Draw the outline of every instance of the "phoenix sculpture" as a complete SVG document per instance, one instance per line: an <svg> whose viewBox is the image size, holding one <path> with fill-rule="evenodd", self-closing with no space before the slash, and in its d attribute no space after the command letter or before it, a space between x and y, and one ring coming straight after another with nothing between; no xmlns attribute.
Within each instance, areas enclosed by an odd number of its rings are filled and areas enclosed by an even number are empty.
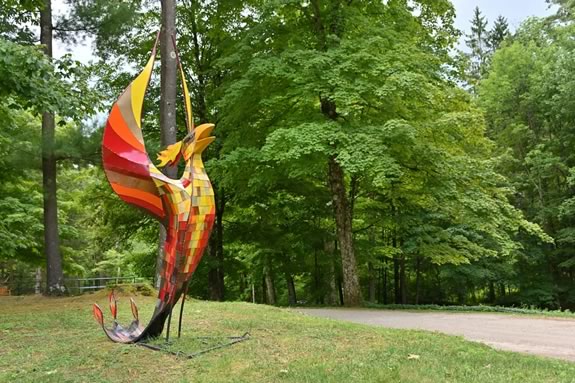
<svg viewBox="0 0 575 383"><path fill-rule="evenodd" d="M177 59L182 83L187 134L184 139L168 147L157 156L160 162L157 166L153 164L147 153L143 139L141 118L144 98L153 70L158 42L157 37L149 60L143 70L131 83L113 105L104 130L102 146L103 168L113 190L122 200L143 210L163 224L166 229L166 239L162 246L163 258L159 274L159 290L157 302L151 319L146 326L140 324L137 306L131 298L131 308L134 319L128 327L121 326L117 321L117 305L114 293L110 294L110 308L113 318L112 328L105 327L102 309L95 303L93 307L94 316L111 341L122 343L133 343L161 335L166 321L171 315L174 305L182 296L182 309L188 284L201 259L213 225L215 216L214 192L202 160L202 152L215 139L211 134L214 124L205 124L194 127L189 94L184 72L178 55ZM180 160L185 161L185 169L180 179L173 179L163 174L158 168L177 165Z"/></svg>

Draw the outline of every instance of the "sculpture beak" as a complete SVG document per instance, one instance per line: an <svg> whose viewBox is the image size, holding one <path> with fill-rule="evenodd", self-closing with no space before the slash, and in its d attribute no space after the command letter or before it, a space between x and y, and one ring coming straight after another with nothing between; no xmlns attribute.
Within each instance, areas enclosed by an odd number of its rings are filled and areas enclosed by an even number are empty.
<svg viewBox="0 0 575 383"><path fill-rule="evenodd" d="M209 144L215 140L215 137L211 136L210 134L215 126L214 124L202 124L195 129L195 142L194 153L202 153Z"/></svg>

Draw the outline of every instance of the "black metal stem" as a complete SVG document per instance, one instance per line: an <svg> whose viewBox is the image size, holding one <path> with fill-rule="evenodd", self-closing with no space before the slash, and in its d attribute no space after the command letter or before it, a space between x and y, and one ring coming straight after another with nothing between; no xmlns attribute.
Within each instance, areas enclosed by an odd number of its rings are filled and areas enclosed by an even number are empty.
<svg viewBox="0 0 575 383"><path fill-rule="evenodd" d="M189 279L184 286L181 305L180 312L178 327L178 338L180 338L181 334L182 321L184 306L185 301L189 284Z"/></svg>
<svg viewBox="0 0 575 383"><path fill-rule="evenodd" d="M173 306L169 308L171 309L170 310L168 318L168 322L166 334L166 342L169 342L170 332L171 322Z"/></svg>

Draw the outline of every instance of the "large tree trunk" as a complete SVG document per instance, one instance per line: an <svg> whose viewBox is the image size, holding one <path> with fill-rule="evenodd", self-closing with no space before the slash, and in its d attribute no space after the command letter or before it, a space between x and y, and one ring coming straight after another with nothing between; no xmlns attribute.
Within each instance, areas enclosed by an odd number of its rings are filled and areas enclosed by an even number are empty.
<svg viewBox="0 0 575 383"><path fill-rule="evenodd" d="M331 191L334 210L338 241L342 260L342 267L344 304L347 306L359 306L362 302L355 257L353 241L352 224L352 219L349 200L346 192L344 174L343 169L337 161L334 155L329 158L329 182Z"/></svg>
<svg viewBox="0 0 575 383"><path fill-rule="evenodd" d="M336 159L336 155L331 155L328 160L328 178L331 191L338 240L342 261L343 292L344 304L348 306L359 306L362 302L353 243L352 222L352 207L353 201L349 200L346 191L344 173L343 169ZM321 13L321 7L318 0L311 1L312 27L317 39L317 49L324 52L328 51L328 44L327 31L336 36L341 37L344 32L339 17L333 17L328 25L324 25L323 17ZM320 106L321 112L326 118L335 121L339 118L335 102L327 97L320 95ZM331 9L332 16L338 14L340 6L339 2L333 2Z"/></svg>
<svg viewBox="0 0 575 383"><path fill-rule="evenodd" d="M65 292L63 280L62 261L60 251L58 224L57 193L57 162L54 154L55 126L54 116L48 112L44 112L42 116L42 161L43 183L44 218L44 247L47 263L47 277L46 294L51 295L59 295ZM44 46L44 51L47 56L52 57L52 21L51 0L45 0L43 8L40 13L40 41Z"/></svg>
<svg viewBox="0 0 575 383"><path fill-rule="evenodd" d="M177 83L177 63L172 36L176 37L175 19L176 13L176 0L161 0L161 33L160 37L161 69L160 87L161 91L160 100L160 136L162 148L177 142L176 107ZM165 225L160 224L159 229L159 249L157 258L156 277L156 283L159 284L159 272L162 268L163 256L163 248L166 238L166 232ZM173 166L167 166L161 170L164 174L172 178L177 178L177 164Z"/></svg>

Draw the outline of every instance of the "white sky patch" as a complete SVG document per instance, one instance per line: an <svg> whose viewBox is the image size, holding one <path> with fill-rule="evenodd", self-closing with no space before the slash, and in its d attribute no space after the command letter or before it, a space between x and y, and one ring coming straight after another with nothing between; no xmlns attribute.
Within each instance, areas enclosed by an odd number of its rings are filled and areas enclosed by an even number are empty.
<svg viewBox="0 0 575 383"><path fill-rule="evenodd" d="M456 27L466 33L469 31L474 8L478 6L486 17L489 23L489 29L498 15L501 15L507 18L512 30L515 30L521 23L525 19L532 16L542 17L551 15L556 11L556 7L549 7L545 0L451 0L455 7L457 16L455 23ZM84 63L97 59L93 54L93 39L88 38L75 45L67 45L57 41L54 42L54 56L58 58L67 53L71 53L74 59ZM53 0L52 3L54 18L67 12L67 6L63 0ZM465 37L463 36L459 46L464 46Z"/></svg>
<svg viewBox="0 0 575 383"><path fill-rule="evenodd" d="M66 54L70 53L74 59L85 64L92 60L98 60L93 54L93 39L89 37L85 39L80 41L78 44L74 45L65 44L60 41L55 39L53 45L53 55L55 58L59 58ZM68 10L67 4L62 0L52 0L52 6L53 20L56 20L58 16L66 14Z"/></svg>
<svg viewBox="0 0 575 383"><path fill-rule="evenodd" d="M496 18L501 15L507 19L512 30L517 29L523 20L533 16L542 17L551 15L556 12L557 8L556 6L550 8L548 3L544 0L452 0L456 10L456 16L455 26L459 29L465 31L469 31L474 8L478 6L489 23L489 27L491 27Z"/></svg>

